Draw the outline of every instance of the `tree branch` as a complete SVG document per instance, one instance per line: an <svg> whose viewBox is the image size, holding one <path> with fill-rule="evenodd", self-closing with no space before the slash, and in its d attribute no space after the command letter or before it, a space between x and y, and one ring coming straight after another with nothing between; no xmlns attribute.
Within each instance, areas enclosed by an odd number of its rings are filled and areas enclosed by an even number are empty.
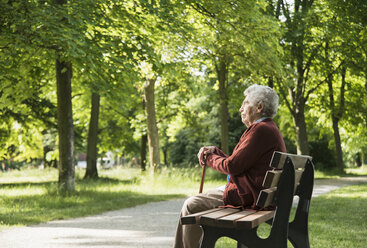
<svg viewBox="0 0 367 248"><path fill-rule="evenodd" d="M280 83L278 83L279 87L279 90L285 101L286 105L287 106L289 110L293 117L294 115L295 117L295 113L290 103L287 98L287 94L284 92L283 87L281 87Z"/></svg>
<svg viewBox="0 0 367 248"><path fill-rule="evenodd" d="M188 2L191 7L199 13L209 17L215 18L215 14L207 10L204 6L199 4L200 3L194 3L190 1L185 0L187 1L185 2Z"/></svg>
<svg viewBox="0 0 367 248"><path fill-rule="evenodd" d="M326 82L326 79L320 82L314 87L309 90L306 95L305 99L307 102L307 100L312 93L321 85ZM326 78L331 75L335 73L344 63L344 61L342 61L339 65L339 66L329 73L328 74Z"/></svg>
<svg viewBox="0 0 367 248"><path fill-rule="evenodd" d="M344 112L345 106L345 88L346 82L345 78L346 74L346 68L344 65L341 72L342 80L342 82L340 90L340 103L339 110L337 114L337 116L340 120L342 117Z"/></svg>
<svg viewBox="0 0 367 248"><path fill-rule="evenodd" d="M284 15L285 15L287 20L291 21L290 14L289 14L290 12L289 11L288 4L286 4L285 5L284 0L280 0Z"/></svg>
<svg viewBox="0 0 367 248"><path fill-rule="evenodd" d="M310 70L311 64L313 60L317 53L317 52L321 46L321 44L320 44L312 51L311 55L306 63L305 67L302 69L306 72L305 81L306 82L307 82L308 76Z"/></svg>

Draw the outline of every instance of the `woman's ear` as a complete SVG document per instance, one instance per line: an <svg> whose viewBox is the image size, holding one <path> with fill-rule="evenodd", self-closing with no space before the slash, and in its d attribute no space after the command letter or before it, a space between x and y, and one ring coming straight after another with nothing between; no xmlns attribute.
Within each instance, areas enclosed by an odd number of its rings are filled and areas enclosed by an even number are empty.
<svg viewBox="0 0 367 248"><path fill-rule="evenodd" d="M263 112L264 108L264 101L263 103L262 101L258 103L257 108L257 112L259 113Z"/></svg>

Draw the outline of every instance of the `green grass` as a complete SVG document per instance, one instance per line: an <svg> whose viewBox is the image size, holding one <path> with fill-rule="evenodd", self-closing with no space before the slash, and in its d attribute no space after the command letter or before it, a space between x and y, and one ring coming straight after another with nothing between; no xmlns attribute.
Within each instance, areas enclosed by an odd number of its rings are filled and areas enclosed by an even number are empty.
<svg viewBox="0 0 367 248"><path fill-rule="evenodd" d="M76 171L76 191L66 196L60 195L57 189L58 172L54 169L41 170L33 169L28 169L20 171L12 171L8 173L0 173L0 230L5 228L39 223L52 220L91 215L106 211L130 207L145 203L183 197L197 193L200 182L201 168L171 169L163 168L158 175L153 176L151 172L142 173L137 169L129 169L117 168L112 170L100 170L100 180L82 180L85 171ZM216 173L208 170L207 180L204 188L215 187L224 183Z"/></svg>
<svg viewBox="0 0 367 248"><path fill-rule="evenodd" d="M314 247L326 248L330 247L357 248L363 248L367 247L367 193L367 184L362 184L360 185L346 187L319 197L312 200L310 214L310 226L311 246Z"/></svg>
<svg viewBox="0 0 367 248"><path fill-rule="evenodd" d="M360 184L362 185L348 186L313 199L311 203L309 221L309 226L310 246L314 248L367 248L367 242L367 184ZM236 248L236 242L228 238L220 238L217 243L216 248ZM262 237L266 237L269 233L269 226L265 224L260 226L258 234ZM289 248L293 246L289 242Z"/></svg>
<svg viewBox="0 0 367 248"><path fill-rule="evenodd" d="M360 167L346 168L346 171L347 175L367 175L367 165L364 165Z"/></svg>
<svg viewBox="0 0 367 248"><path fill-rule="evenodd" d="M335 168L330 170L317 170L317 168L316 167L315 174L315 179L332 179L344 177L355 176L362 176L362 175L366 176L367 174L367 165L364 165L360 167L349 167L345 169L344 173L340 173L340 171L339 170Z"/></svg>

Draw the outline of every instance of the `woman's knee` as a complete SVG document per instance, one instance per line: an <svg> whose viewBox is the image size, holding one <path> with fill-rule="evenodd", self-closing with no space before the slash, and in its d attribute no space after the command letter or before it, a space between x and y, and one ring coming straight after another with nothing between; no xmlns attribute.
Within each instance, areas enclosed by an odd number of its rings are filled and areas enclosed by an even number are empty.
<svg viewBox="0 0 367 248"><path fill-rule="evenodd" d="M185 201L182 208L182 213L184 216L187 215L196 213L202 211L202 205L201 198L200 198L196 196L192 196L185 200Z"/></svg>

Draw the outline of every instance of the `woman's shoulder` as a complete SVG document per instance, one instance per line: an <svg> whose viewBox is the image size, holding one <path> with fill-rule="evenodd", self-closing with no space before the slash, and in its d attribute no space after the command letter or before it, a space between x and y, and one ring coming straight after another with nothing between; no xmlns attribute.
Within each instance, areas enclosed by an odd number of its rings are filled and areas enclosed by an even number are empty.
<svg viewBox="0 0 367 248"><path fill-rule="evenodd" d="M254 132L269 133L280 132L279 129L275 123L271 118L269 118L257 123L256 122L253 126L251 131Z"/></svg>
<svg viewBox="0 0 367 248"><path fill-rule="evenodd" d="M272 118L267 118L265 119L260 122L254 124L253 127L253 128L258 129L264 129L273 128L275 126L276 128L276 125Z"/></svg>

